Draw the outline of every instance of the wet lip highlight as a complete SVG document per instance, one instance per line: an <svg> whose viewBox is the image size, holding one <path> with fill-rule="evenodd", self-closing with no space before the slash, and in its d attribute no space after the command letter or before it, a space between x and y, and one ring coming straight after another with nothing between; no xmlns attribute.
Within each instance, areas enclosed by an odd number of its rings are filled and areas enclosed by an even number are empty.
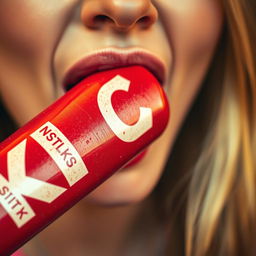
<svg viewBox="0 0 256 256"><path fill-rule="evenodd" d="M166 77L166 69L164 63L155 55L148 51L137 48L133 49L125 50L111 48L95 52L83 58L73 65L66 73L63 80L63 87L66 92L83 79L88 76L94 73L105 70L128 66L136 65L140 65L144 67L150 71L158 80L160 84L164 84Z"/></svg>

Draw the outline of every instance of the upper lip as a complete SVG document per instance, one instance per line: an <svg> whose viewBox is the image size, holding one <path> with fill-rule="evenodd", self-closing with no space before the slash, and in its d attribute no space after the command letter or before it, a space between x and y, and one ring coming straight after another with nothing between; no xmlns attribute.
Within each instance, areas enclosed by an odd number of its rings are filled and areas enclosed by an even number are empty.
<svg viewBox="0 0 256 256"><path fill-rule="evenodd" d="M154 74L161 84L164 84L166 77L166 70L164 62L159 58L155 55L148 51L143 49L128 49L124 50L118 49L106 49L104 50L98 51L86 56L78 61L74 65L69 68L64 76L63 83L64 89L67 90L87 76L93 73L98 71L127 66L135 65L139 65L143 66L147 69Z"/></svg>

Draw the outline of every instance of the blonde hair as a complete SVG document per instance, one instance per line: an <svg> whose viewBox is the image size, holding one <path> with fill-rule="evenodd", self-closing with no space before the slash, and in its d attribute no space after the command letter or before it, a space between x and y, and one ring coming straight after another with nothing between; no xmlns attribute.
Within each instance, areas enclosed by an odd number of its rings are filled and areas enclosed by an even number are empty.
<svg viewBox="0 0 256 256"><path fill-rule="evenodd" d="M226 18L225 39L225 55L222 60L224 64L223 79L220 98L215 98L219 103L219 108L215 120L211 121L211 126L204 142L203 148L194 168L191 176L187 200L185 234L186 256L223 255L255 255L256 251L252 252L255 241L256 204L255 197L256 175L255 170L256 148L256 98L255 42L255 34L254 27L256 23L253 1L237 0L222 0L223 6Z"/></svg>

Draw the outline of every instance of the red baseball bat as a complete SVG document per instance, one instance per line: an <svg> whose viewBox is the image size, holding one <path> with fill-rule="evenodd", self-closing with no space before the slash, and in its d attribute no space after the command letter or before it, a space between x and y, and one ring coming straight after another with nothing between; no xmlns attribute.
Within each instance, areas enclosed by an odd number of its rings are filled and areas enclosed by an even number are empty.
<svg viewBox="0 0 256 256"><path fill-rule="evenodd" d="M44 111L0 144L0 255L9 255L62 214L131 159L163 132L167 124L169 116L168 102L164 93L156 78L147 70L140 66L134 66L100 72L87 77Z"/></svg>

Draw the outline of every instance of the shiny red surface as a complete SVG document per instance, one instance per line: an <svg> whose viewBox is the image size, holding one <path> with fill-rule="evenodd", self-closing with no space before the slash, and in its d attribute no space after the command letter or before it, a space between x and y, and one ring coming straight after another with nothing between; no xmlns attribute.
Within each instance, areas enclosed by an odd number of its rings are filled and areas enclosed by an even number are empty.
<svg viewBox="0 0 256 256"><path fill-rule="evenodd" d="M26 149L26 175L50 183L66 188L67 190L51 203L47 203L25 196L24 197L36 214L28 223L18 228L2 206L0 204L0 255L7 255L11 253L76 203L92 190L115 172L160 135L166 127L169 116L169 110L167 101L163 91L155 77L145 69L139 66L135 66L97 73L85 79L69 91L60 99L7 139L0 146L0 174L8 181L7 160L7 153L14 147L26 138L27 142ZM69 185L55 163L43 148L32 139L29 135L48 120L61 130L77 150L87 167L89 173L71 187ZM127 143L119 139L108 126L99 109L97 102L97 94L102 85L118 74L131 81L129 92L118 91L113 94L112 101L113 108L121 120L129 125L133 125L139 117L139 106L147 107L153 110L153 127L135 141Z"/></svg>

